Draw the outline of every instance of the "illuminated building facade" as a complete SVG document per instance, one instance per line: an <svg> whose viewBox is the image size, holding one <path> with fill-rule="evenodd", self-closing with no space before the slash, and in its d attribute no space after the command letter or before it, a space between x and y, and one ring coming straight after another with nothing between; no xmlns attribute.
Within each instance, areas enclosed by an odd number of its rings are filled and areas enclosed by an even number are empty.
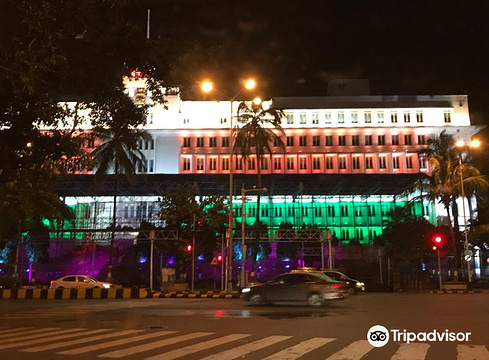
<svg viewBox="0 0 489 360"><path fill-rule="evenodd" d="M265 185L269 190L261 199L260 219L272 229L276 229L284 222L296 227L309 226L329 228L340 243L349 243L352 239L366 245L380 234L389 218L388 213L396 206L401 206L412 200L416 194L405 195L404 191L418 173L430 171L426 158L418 152L425 147L429 136L445 131L458 139L468 140L480 129L470 124L467 95L399 96L345 96L273 98L262 105L275 107L284 111L282 140L286 147L284 154L277 144L272 144L273 154L265 156L259 165L254 155L245 161L238 154L230 164L230 101L182 101L178 89L168 89L166 109L162 104L150 107L146 128L153 139L140 143L140 148L146 157L146 168L141 167L137 172L146 174L145 184L121 194L119 201L118 225L137 227L142 220L158 222L157 197L173 183L197 183L201 193L228 193L228 176L231 165L236 178L234 206L238 223L241 218L240 189L243 183L249 189L256 180L257 166L261 167ZM105 229L110 223L111 199L103 194L72 191L68 188L64 192L66 202L76 208L78 225ZM126 78L126 92L140 105L150 101L143 78ZM438 216L445 214L436 204L420 200L414 204L414 211L436 225ZM245 208L248 224L253 224L256 218L255 197L249 196ZM238 109L238 100L233 108Z"/></svg>

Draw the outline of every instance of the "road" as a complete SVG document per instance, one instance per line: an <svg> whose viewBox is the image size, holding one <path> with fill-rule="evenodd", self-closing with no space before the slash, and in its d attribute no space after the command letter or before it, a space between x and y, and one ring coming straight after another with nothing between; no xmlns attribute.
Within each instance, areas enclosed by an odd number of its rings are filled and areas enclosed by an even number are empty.
<svg viewBox="0 0 489 360"><path fill-rule="evenodd" d="M254 307L238 299L158 299L124 300L4 300L0 301L0 359L39 359L48 358L52 360L110 358L166 360L177 358L183 360L198 359L315 359L342 360L349 359L392 359L396 360L437 359L451 360L489 359L488 311L489 294L367 294L354 296L318 309L302 305L287 305ZM408 345L405 341L390 341L383 347L372 347L367 341L367 330L374 325L382 325L389 329L406 330L410 332L450 331L471 333L469 341L451 342L415 342Z"/></svg>

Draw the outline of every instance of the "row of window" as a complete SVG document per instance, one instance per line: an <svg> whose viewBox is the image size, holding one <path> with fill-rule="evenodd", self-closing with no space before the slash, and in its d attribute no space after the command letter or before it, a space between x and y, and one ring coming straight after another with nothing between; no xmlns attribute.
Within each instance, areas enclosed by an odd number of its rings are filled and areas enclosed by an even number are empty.
<svg viewBox="0 0 489 360"><path fill-rule="evenodd" d="M355 124L359 123L360 117L364 124L371 124L373 116L372 111L351 111L349 114L350 123ZM311 115L312 119L311 120L312 124L321 124L319 123L329 124L333 123L333 112L325 112L321 114L323 121L320 121L320 112L313 112ZM390 111L390 123L398 123L400 118L399 113L401 112L394 111ZM412 112L408 110L402 112L402 118L404 123L411 123ZM340 111L336 113L336 123L341 124L345 124L345 112ZM375 111L377 123L384 123L385 117L385 111ZM415 113L415 118L417 123L424 123L424 115L422 110L417 110ZM292 126L295 122L295 113L286 113L286 123ZM307 112L302 112L298 114L299 116L299 124L303 125L307 124ZM449 110L444 112L444 123L451 123L451 113Z"/></svg>
<svg viewBox="0 0 489 360"><path fill-rule="evenodd" d="M352 216L356 217L373 216L379 215L384 216L388 216L389 212L384 210L376 212L376 205L360 206L355 206L352 211L351 206L343 205L337 207L333 205L321 206L315 206L311 207L296 205L297 206L290 205L285 207L279 206L270 208L265 205L261 205L261 209L260 213L261 217L273 216L280 217L284 216L284 211L288 217L306 217L311 216L318 217L322 216L331 217L347 217ZM256 217L256 205L246 205L245 210L246 214L252 217ZM237 207L235 210L237 217L241 217L241 208Z"/></svg>
<svg viewBox="0 0 489 360"><path fill-rule="evenodd" d="M319 135L286 136L285 145L290 147L296 145L297 137L299 141L298 145L302 147L307 146L345 146L350 145L355 146L366 145L364 146L377 145L387 145L387 138L391 145L401 145L401 138L403 141L402 145L413 145L413 134L400 135L396 134L388 137L385 135L367 135L363 136L357 135L350 135L352 136L340 135L336 136L330 135L323 136ZM211 148L217 147L218 141L218 137L195 137L195 147L199 148L205 147L207 139L207 146ZM417 145L426 145L427 138L426 135L417 135ZM183 137L183 147L187 148L192 147L192 137ZM221 137L220 147L229 147L229 137ZM274 138L273 146L280 147L280 139Z"/></svg>
<svg viewBox="0 0 489 360"><path fill-rule="evenodd" d="M308 156L290 157L285 157L285 162L283 157L273 157L271 161L268 157L263 157L260 162L260 169L265 171L271 169L274 171L280 171L284 169L288 171L301 170L346 170L350 168L354 170L361 170L364 166L365 170L385 170L389 167L395 170L399 170L403 168L410 170L414 168L414 160L419 156L412 154L412 155L400 156L379 155L378 157L373 155L352 155L350 160L350 155L339 155L336 160L336 156L312 156L310 159ZM195 171L205 171L207 161L207 171L229 171L230 162L228 157L220 159L222 168L218 169L218 157L212 157L206 158L198 156L195 160ZM255 157L251 157L245 160L237 156L234 160L234 170L238 171L242 171L245 165L247 171L255 171L257 166L257 162ZM192 170L192 159L189 157L182 157L182 170L185 172ZM420 169L426 169L427 163L425 157L421 156L419 159L419 165Z"/></svg>
<svg viewBox="0 0 489 360"><path fill-rule="evenodd" d="M335 112L335 121L333 121L333 112L323 112L325 113L313 112L311 115L311 122L313 125L326 124L331 124L335 123L340 124L345 124L345 120L346 116L344 111ZM411 111L402 111L404 112L390 111L388 116L392 124L400 123L399 118L405 123L411 123L413 118L415 118L416 123L424 123L424 115L422 109L415 112L414 117ZM360 118L364 124L372 124L373 115L372 111L351 111L349 114L349 123L358 125ZM385 118L386 116L384 111L375 111L376 123L380 124L385 123ZM308 124L307 112L298 113L299 119L298 125L304 125ZM296 123L295 114L293 113L286 113L286 125L292 125ZM443 112L444 119L444 123L448 124L451 123L451 111L449 110ZM191 123L189 118L183 118L183 124ZM223 124L227 123L227 118L221 118L219 123ZM152 117L150 122L147 123L152 123Z"/></svg>

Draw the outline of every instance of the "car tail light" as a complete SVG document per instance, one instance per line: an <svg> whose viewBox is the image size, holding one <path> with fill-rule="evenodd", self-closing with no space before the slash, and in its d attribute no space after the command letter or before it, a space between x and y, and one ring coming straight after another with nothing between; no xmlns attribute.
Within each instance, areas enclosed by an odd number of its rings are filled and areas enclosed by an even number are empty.
<svg viewBox="0 0 489 360"><path fill-rule="evenodd" d="M53 284L53 281L50 281L50 285L52 288Z"/></svg>
<svg viewBox="0 0 489 360"><path fill-rule="evenodd" d="M333 283L332 288L341 288L342 286L342 284L334 284Z"/></svg>

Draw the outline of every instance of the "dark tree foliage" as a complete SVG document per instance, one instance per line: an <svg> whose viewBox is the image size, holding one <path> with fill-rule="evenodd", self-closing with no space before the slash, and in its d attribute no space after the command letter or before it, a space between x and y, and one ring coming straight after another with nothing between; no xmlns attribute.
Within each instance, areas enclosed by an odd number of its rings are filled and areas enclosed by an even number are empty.
<svg viewBox="0 0 489 360"><path fill-rule="evenodd" d="M224 206L225 196L206 196L198 197L196 189L180 186L166 191L165 192L159 202L161 219L166 222L166 229L179 230L182 241L178 248L173 247L166 249L161 249L171 251L175 256L185 255L184 245L191 242L194 231L196 242L195 253L199 255L203 254L205 259L211 259L215 252L220 252L221 235L225 232L225 225L227 221L227 214ZM160 246L171 246L165 243ZM193 220L195 215L195 225Z"/></svg>
<svg viewBox="0 0 489 360"><path fill-rule="evenodd" d="M396 207L390 214L392 221L387 225L382 234L380 240L385 246L385 255L393 260L395 264L408 264L414 267L419 266L421 260L426 259L432 252L431 238L436 233L445 233L445 230L438 229L423 218L412 215L411 207L409 205L405 207ZM445 237L448 240L448 231Z"/></svg>

